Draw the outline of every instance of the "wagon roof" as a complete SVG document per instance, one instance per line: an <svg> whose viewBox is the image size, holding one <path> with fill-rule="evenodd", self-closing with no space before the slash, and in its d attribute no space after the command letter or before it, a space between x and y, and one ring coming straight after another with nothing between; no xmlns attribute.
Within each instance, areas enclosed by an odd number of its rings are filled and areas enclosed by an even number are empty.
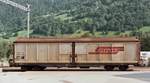
<svg viewBox="0 0 150 83"><path fill-rule="evenodd" d="M80 42L82 43L87 42L139 42L139 40L137 38L133 37L120 37L114 38L116 37L112 37L110 38L17 38L17 40L13 43L52 43L50 42L54 43L57 42L55 43L59 42L62 43L60 42L64 43L75 42L81 43Z"/></svg>

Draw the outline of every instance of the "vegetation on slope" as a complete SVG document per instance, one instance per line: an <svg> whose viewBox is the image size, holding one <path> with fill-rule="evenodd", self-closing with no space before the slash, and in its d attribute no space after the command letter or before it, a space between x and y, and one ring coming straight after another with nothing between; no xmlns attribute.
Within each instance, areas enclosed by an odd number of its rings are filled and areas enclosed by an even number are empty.
<svg viewBox="0 0 150 83"><path fill-rule="evenodd" d="M150 50L150 43L149 45L150 39L150 0L11 0L24 5L27 3L31 4L32 11L31 14L31 36L45 36L66 37L103 37L124 36L135 36L139 37L140 40L141 38L142 50ZM0 2L0 50L0 57L6 57L10 53L9 48L10 42L14 41L16 37L24 36L28 35L26 33L26 12L24 12L18 9L5 4Z"/></svg>

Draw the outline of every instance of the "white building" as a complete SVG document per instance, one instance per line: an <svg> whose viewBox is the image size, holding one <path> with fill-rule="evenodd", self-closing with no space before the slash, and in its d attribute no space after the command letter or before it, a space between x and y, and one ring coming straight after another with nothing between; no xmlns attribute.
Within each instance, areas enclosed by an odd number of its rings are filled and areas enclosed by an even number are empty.
<svg viewBox="0 0 150 83"><path fill-rule="evenodd" d="M142 62L143 67L144 66L148 66L148 64L149 60L148 60L150 57L150 51L141 51L140 54Z"/></svg>

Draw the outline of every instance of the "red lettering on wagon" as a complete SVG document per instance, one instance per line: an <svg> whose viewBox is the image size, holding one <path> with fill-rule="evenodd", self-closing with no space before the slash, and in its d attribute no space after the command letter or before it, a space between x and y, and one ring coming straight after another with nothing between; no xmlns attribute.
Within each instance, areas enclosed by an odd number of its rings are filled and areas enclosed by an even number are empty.
<svg viewBox="0 0 150 83"><path fill-rule="evenodd" d="M124 47L107 47L109 46L102 47L98 46L95 50L94 52L89 52L89 54L116 54L120 51L124 51Z"/></svg>

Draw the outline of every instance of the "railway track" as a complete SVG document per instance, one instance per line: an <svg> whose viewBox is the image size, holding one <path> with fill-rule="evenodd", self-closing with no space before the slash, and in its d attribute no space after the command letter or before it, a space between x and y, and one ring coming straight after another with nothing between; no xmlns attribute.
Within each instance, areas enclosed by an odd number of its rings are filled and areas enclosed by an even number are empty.
<svg viewBox="0 0 150 83"><path fill-rule="evenodd" d="M18 67L5 67L7 68L3 68L2 71L3 72L20 72L33 71L107 71L105 69L101 68L88 68L90 69L86 68L82 68L84 69L80 68L82 69L78 68L47 68L44 70L22 70ZM129 69L126 71L136 71L138 70ZM119 71L121 70L115 69L112 71Z"/></svg>

